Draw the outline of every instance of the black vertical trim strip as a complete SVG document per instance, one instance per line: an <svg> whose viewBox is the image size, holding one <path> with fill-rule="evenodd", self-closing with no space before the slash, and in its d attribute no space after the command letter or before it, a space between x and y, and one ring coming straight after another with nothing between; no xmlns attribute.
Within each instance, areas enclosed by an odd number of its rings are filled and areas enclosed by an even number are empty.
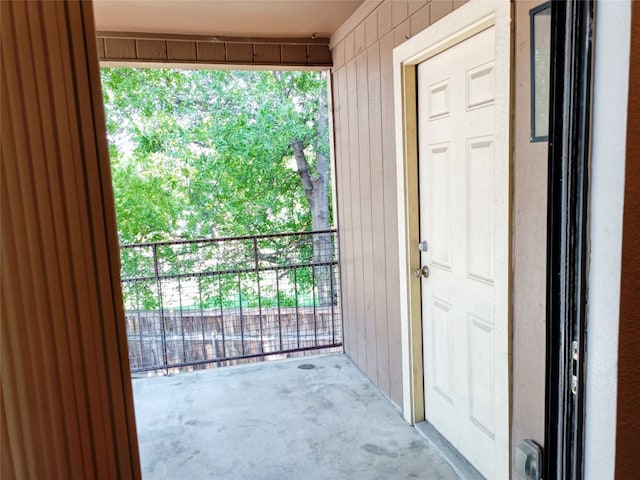
<svg viewBox="0 0 640 480"><path fill-rule="evenodd" d="M546 376L545 455L544 476L545 480L560 479L583 479L584 421L585 394L584 389L586 326L585 319L587 295L588 223L588 206L591 136L591 109L594 18L595 14L595 0L571 0L566 2L552 1L551 78L551 97L550 101L547 260L547 316L546 333L547 357ZM571 342L578 340L580 359L577 364L578 388L576 396L571 391Z"/></svg>

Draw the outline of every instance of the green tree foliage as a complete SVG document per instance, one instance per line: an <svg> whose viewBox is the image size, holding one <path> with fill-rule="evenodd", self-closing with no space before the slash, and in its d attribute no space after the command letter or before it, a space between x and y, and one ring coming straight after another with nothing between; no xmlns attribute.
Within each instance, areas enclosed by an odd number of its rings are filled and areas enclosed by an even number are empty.
<svg viewBox="0 0 640 480"><path fill-rule="evenodd" d="M107 68L101 72L110 148L120 243L158 242L163 240L238 236L329 229L331 221L329 151L326 74L322 72L299 72L231 71ZM321 304L331 303L331 270L325 266L297 271L295 276L307 292L315 290ZM153 276L152 257L133 250L122 250L123 277ZM158 307L152 284L128 285L124 296L147 308ZM177 257L170 247L157 248L157 259L171 265L172 274L194 271L195 261ZM292 248L312 250L315 261L326 262L333 258L331 235L319 235L309 244ZM234 295L251 296L251 281L237 291L237 277L231 276L221 284L225 294L201 300L225 302ZM217 259L218 268L230 268L222 263ZM296 256L293 250L283 255ZM233 255L235 262L243 255Z"/></svg>
<svg viewBox="0 0 640 480"><path fill-rule="evenodd" d="M276 72L106 68L101 71L109 137L120 241L124 243L156 241L180 238L216 237L329 228L329 213L325 225L312 225L311 198L306 185L318 186L316 196L320 193L325 207L329 206L328 134L326 126L326 74L322 72ZM292 145L302 147L302 158L293 152ZM303 179L305 165L310 174Z"/></svg>

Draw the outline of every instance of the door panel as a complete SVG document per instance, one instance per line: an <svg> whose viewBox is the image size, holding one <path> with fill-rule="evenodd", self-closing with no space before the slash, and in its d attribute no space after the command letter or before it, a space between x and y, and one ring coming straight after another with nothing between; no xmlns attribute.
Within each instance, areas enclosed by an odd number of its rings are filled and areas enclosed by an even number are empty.
<svg viewBox="0 0 640 480"><path fill-rule="evenodd" d="M496 435L496 425L509 425L504 421L497 422L497 415L504 415L506 385L500 387L496 382L496 367L507 368L508 357L504 349L496 349L496 332L508 332L506 311L496 312L497 297L504 298L506 285L496 286L496 272L505 273L508 268L506 254L496 251L496 238L508 236L508 217L497 218L496 210L503 211L508 199L508 158L496 158L495 79L494 71L495 31L492 27L430 58L418 66L419 189L420 193L420 236L430 244L427 252L422 254L422 262L430 267L430 276L422 281L423 340L425 383L425 417L478 471L490 479L505 467L496 468L507 445L497 445L495 440L508 441L508 432Z"/></svg>
<svg viewBox="0 0 640 480"><path fill-rule="evenodd" d="M466 194L467 202L466 208L467 220L466 230L467 264L467 275L473 279L493 283L493 266L494 262L493 249L493 190L492 186L493 174L493 136L467 140L466 157L466 178L467 190Z"/></svg>
<svg viewBox="0 0 640 480"><path fill-rule="evenodd" d="M432 296L432 308L431 313L433 320L433 329L431 339L433 356L430 358L433 372L433 386L434 390L450 403L454 404L454 391L453 376L451 370L453 363L453 343L454 345L451 305Z"/></svg>

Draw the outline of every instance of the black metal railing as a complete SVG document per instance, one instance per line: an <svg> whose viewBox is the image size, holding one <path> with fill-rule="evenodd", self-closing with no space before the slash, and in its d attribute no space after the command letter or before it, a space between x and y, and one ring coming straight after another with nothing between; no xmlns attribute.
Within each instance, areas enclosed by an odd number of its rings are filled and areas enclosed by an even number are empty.
<svg viewBox="0 0 640 480"><path fill-rule="evenodd" d="M337 234L335 230L121 245L122 282L131 372L137 372L215 364L219 365L294 353L341 348L342 341Z"/></svg>

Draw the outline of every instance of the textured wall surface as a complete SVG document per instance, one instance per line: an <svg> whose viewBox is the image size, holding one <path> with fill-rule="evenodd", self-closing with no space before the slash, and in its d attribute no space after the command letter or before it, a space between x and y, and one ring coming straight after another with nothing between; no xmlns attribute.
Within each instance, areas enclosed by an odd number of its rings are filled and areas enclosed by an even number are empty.
<svg viewBox="0 0 640 480"><path fill-rule="evenodd" d="M512 442L515 448L523 439L532 439L543 446L544 440L545 389L546 248L547 200L547 142L530 143L531 84L529 10L542 2L537 0L531 1L515 1L515 30L514 109L512 176L513 193L512 222L513 234L512 285Z"/></svg>
<svg viewBox="0 0 640 480"><path fill-rule="evenodd" d="M339 220L343 263L342 277L346 352L380 389L400 406L402 399L398 275L397 217L392 49L446 15L460 4L448 1L384 1L371 13L338 38L332 38L334 69L333 80ZM541 2L526 1L515 4L514 130L514 143L512 173L513 249L512 268L513 360L512 435L514 444L525 438L532 438L542 444L544 439L546 232L547 143L530 143L529 10Z"/></svg>
<svg viewBox="0 0 640 480"><path fill-rule="evenodd" d="M355 14L332 38L333 74L333 90L337 191L342 262L342 287L346 353L384 393L398 405L402 403L401 341L399 310L398 238L393 73L393 48L448 14L463 3L450 0L386 0L366 10L366 15Z"/></svg>

